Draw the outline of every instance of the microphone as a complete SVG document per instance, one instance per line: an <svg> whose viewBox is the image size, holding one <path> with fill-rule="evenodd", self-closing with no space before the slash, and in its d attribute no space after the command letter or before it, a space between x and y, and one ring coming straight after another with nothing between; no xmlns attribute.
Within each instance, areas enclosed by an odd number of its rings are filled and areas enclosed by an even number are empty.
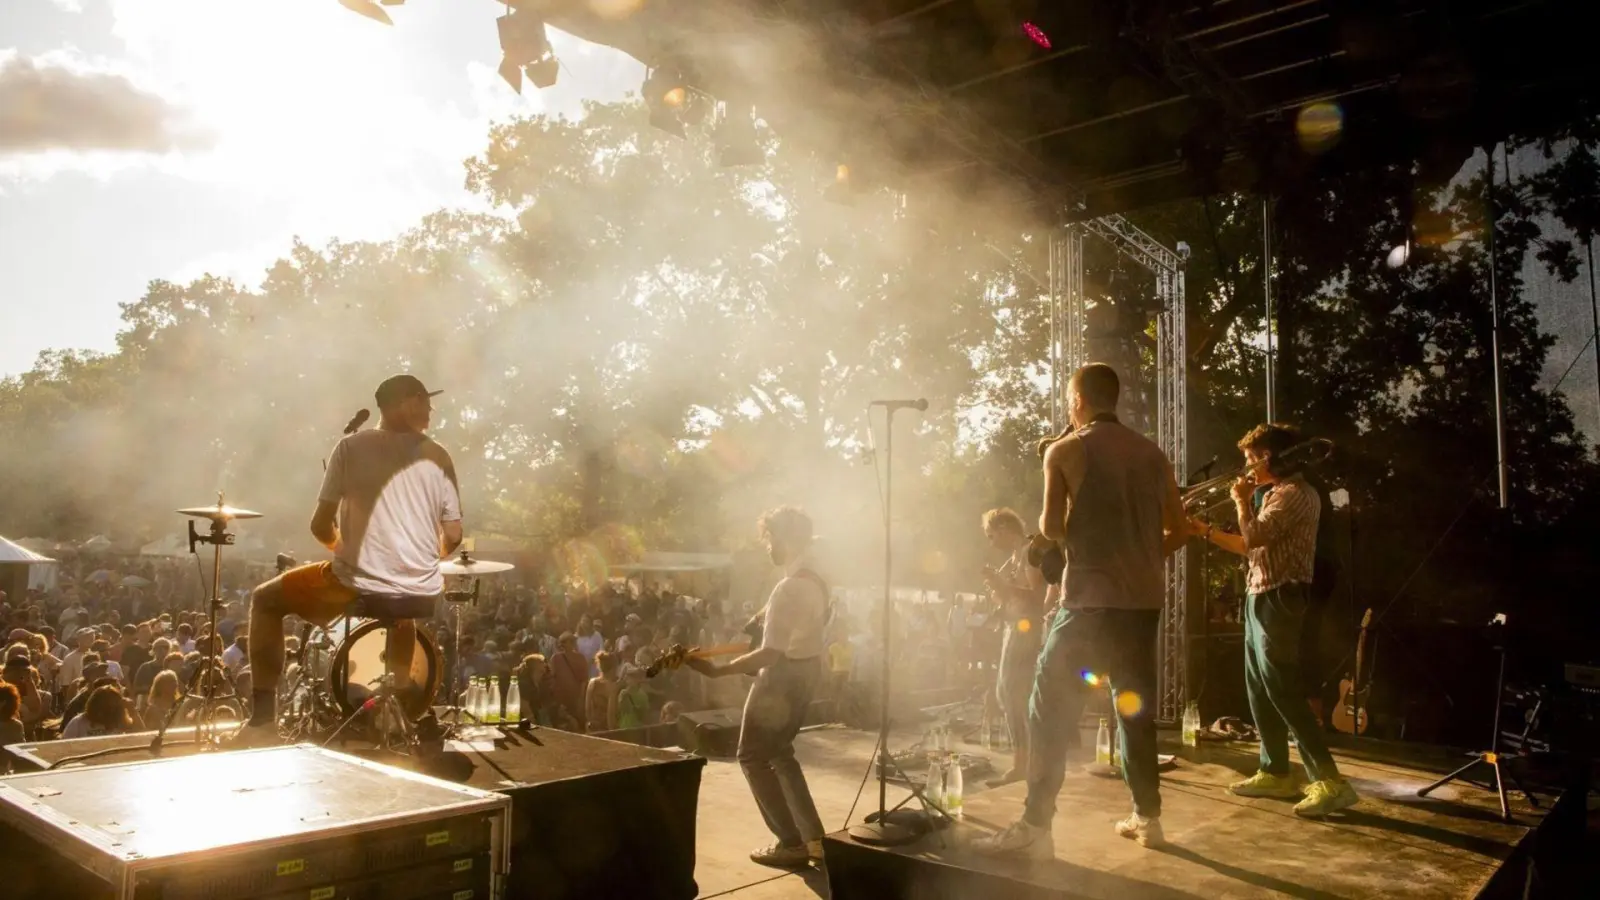
<svg viewBox="0 0 1600 900"><path fill-rule="evenodd" d="M1196 478L1203 478L1210 475L1218 461L1218 456L1214 455L1210 460L1203 465L1197 468L1191 477Z"/></svg>
<svg viewBox="0 0 1600 900"><path fill-rule="evenodd" d="M928 401L924 398L914 400L875 400L870 402L868 406L883 406L890 410L901 409L914 409L918 411L926 411L928 407Z"/></svg>
<svg viewBox="0 0 1600 900"><path fill-rule="evenodd" d="M369 409L362 408L350 419L344 429L343 434L350 435L358 431L365 422L369 419L371 414Z"/></svg>

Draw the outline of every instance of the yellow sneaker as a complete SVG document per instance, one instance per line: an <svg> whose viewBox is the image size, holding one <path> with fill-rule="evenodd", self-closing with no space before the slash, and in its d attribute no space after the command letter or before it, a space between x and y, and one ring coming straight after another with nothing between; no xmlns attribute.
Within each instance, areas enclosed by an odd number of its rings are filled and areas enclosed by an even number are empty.
<svg viewBox="0 0 1600 900"><path fill-rule="evenodd" d="M1245 797L1261 797L1283 799L1293 799L1301 797L1301 791L1297 786L1292 775L1280 776L1261 771L1248 778L1231 784L1228 789L1235 795Z"/></svg>
<svg viewBox="0 0 1600 900"><path fill-rule="evenodd" d="M1295 814L1302 817L1319 818L1352 806L1359 802L1359 796L1349 784L1342 779L1326 779L1311 783L1307 788L1304 799L1294 807Z"/></svg>

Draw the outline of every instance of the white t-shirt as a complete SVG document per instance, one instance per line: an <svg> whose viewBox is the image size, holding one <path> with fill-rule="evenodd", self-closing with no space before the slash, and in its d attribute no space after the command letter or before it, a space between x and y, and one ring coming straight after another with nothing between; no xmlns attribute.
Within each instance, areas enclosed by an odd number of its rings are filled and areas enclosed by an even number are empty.
<svg viewBox="0 0 1600 900"><path fill-rule="evenodd" d="M222 661L226 669L231 672L237 669L244 660L245 651L236 644L231 644L227 648L222 654Z"/></svg>
<svg viewBox="0 0 1600 900"><path fill-rule="evenodd" d="M340 583L366 594L434 595L443 592L444 582L440 570L440 523L462 519L453 463L445 450L423 434L369 429L343 438L330 456L319 500L339 503L340 546L335 553L333 571Z"/></svg>
<svg viewBox="0 0 1600 900"><path fill-rule="evenodd" d="M802 660L820 657L824 651L828 598L817 580L807 577L799 577L794 573L810 568L809 559L803 557L786 565L786 575L774 588L767 605L763 628L763 647L779 648L789 659Z"/></svg>

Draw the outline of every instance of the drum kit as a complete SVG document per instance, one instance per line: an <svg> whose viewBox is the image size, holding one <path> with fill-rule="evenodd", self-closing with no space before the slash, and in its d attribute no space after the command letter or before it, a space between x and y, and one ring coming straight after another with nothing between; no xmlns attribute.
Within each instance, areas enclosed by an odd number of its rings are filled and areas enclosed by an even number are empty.
<svg viewBox="0 0 1600 900"><path fill-rule="evenodd" d="M313 740L329 743L371 706L372 687L383 675L388 626L385 622L348 615L324 628L306 624L301 633L299 650L289 655L280 696L278 726L279 736L294 742ZM227 505L220 492L215 506L184 508L176 512L188 517L189 552L196 554L199 543L214 547L211 584L206 605L211 639L205 642L203 662L190 679L150 745L157 752L179 712L195 723L194 741L206 749L216 745L220 728L236 725L244 710L230 683L218 670L216 630L221 603L221 548L233 544L235 536L226 530L231 521L263 517L260 513ZM408 733L434 710L432 705L446 679L446 665L435 637L418 627L410 681L422 690L407 696L401 707ZM477 604L482 576L512 571L513 564L475 558L465 549L439 566L445 577L471 581L471 589L446 590L444 599L455 611L453 661L459 661L464 606ZM450 678L445 716L459 726L466 726L459 679ZM285 553L277 556L279 575L296 563ZM210 529L202 535L193 524L198 518L210 521Z"/></svg>

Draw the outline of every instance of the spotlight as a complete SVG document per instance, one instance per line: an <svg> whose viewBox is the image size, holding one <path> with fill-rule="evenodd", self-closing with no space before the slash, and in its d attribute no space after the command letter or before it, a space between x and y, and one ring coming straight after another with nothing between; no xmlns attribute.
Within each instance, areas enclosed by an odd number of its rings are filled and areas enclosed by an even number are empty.
<svg viewBox="0 0 1600 900"><path fill-rule="evenodd" d="M548 39L544 21L535 15L517 9L497 19L498 34L503 56L498 72L517 92L521 93L523 73L539 88L548 88L556 83L559 67Z"/></svg>
<svg viewBox="0 0 1600 900"><path fill-rule="evenodd" d="M848 161L840 161L835 164L835 181L824 190L824 200L843 205L853 205L859 194L863 192L860 178Z"/></svg>
<svg viewBox="0 0 1600 900"><path fill-rule="evenodd" d="M346 8L363 16L388 25L392 25L393 21L385 11L373 0L339 0L340 4ZM392 2L386 5L397 5Z"/></svg>
<svg viewBox="0 0 1600 900"><path fill-rule="evenodd" d="M1393 247L1387 255L1386 262L1387 266L1392 269L1399 269L1407 263L1411 254L1411 244L1409 240Z"/></svg>
<svg viewBox="0 0 1600 900"><path fill-rule="evenodd" d="M690 104L689 90L685 79L675 69L657 68L649 71L641 90L650 115L649 121L651 125L681 138L685 135L684 113Z"/></svg>
<svg viewBox="0 0 1600 900"><path fill-rule="evenodd" d="M753 110L746 107L736 107L730 104L725 107L725 113L716 135L720 166L727 167L756 164L764 161L764 154L756 138L753 120Z"/></svg>

